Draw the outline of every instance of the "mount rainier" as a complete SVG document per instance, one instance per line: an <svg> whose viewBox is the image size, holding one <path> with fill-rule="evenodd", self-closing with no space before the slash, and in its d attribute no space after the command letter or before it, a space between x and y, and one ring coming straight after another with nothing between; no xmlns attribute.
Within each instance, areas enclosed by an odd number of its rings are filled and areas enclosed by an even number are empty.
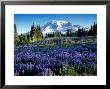
<svg viewBox="0 0 110 89"><path fill-rule="evenodd" d="M66 21L60 20L53 20L49 22L43 26L41 28L43 34L45 37L45 35L50 33L61 32L61 34L65 34L67 31L67 29L71 30L71 32L75 32L78 31L78 28L84 28L84 30L89 30L90 28L89 27L85 27L78 25L74 25L71 23Z"/></svg>

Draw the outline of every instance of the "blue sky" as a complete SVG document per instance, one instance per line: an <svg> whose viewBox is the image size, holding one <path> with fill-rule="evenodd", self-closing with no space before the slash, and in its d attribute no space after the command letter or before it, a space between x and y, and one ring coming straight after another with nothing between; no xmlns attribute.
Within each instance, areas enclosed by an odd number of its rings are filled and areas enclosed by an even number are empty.
<svg viewBox="0 0 110 89"><path fill-rule="evenodd" d="M95 14L15 14L14 17L14 23L16 24L17 30L17 31L19 34L24 33L25 33L31 30L31 26L34 22L35 25L39 24L41 26L45 25L47 23L52 20L62 20L70 22L74 25L78 25L90 27L94 22L94 21L97 22L97 15Z"/></svg>

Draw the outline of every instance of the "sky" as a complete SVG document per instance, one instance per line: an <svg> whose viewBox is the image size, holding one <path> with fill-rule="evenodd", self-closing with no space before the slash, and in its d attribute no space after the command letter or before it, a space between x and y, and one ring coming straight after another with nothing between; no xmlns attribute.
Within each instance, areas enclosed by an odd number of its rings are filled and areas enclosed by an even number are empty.
<svg viewBox="0 0 110 89"><path fill-rule="evenodd" d="M70 22L74 25L80 25L86 27L91 27L89 26L93 25L94 21L97 22L97 15L95 14L14 14L14 24L16 24L18 34L25 33L31 30L31 26L32 26L34 22L35 25L39 24L38 25L42 26L49 22L53 20L63 20L69 22Z"/></svg>

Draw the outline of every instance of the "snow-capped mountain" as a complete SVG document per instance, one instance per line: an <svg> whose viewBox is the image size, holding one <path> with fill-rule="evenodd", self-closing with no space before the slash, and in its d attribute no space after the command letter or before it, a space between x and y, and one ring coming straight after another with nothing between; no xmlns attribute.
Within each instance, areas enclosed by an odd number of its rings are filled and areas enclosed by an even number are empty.
<svg viewBox="0 0 110 89"><path fill-rule="evenodd" d="M49 33L61 32L61 34L65 34L66 33L68 29L72 31L70 32L75 32L79 29L77 28L83 28L83 26L77 25L73 25L72 23L65 21L57 20L53 20L49 22L48 23L41 27L42 32L44 36Z"/></svg>
<svg viewBox="0 0 110 89"><path fill-rule="evenodd" d="M49 33L58 32L64 33L64 32L68 30L66 29L72 29L72 24L70 22L62 21L53 20L49 22L45 25L43 27L42 25L42 30L43 34Z"/></svg>

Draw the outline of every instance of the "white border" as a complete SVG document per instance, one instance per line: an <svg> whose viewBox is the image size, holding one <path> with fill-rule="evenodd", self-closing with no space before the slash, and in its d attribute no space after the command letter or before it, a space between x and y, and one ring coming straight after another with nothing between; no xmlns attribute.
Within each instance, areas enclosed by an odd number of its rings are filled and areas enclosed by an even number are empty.
<svg viewBox="0 0 110 89"><path fill-rule="evenodd" d="M6 5L5 8L5 14L6 12L5 21L5 37L6 35L5 40L5 55L6 60L5 63L5 84L8 85L106 85L106 6L104 5L68 5L64 6L66 5ZM42 76L44 77L38 76L14 76L14 55L14 18L14 14L24 14L22 13L27 14L57 14L78 14L97 14L97 28L98 32L97 39L97 76L67 76L69 77L63 76Z"/></svg>

